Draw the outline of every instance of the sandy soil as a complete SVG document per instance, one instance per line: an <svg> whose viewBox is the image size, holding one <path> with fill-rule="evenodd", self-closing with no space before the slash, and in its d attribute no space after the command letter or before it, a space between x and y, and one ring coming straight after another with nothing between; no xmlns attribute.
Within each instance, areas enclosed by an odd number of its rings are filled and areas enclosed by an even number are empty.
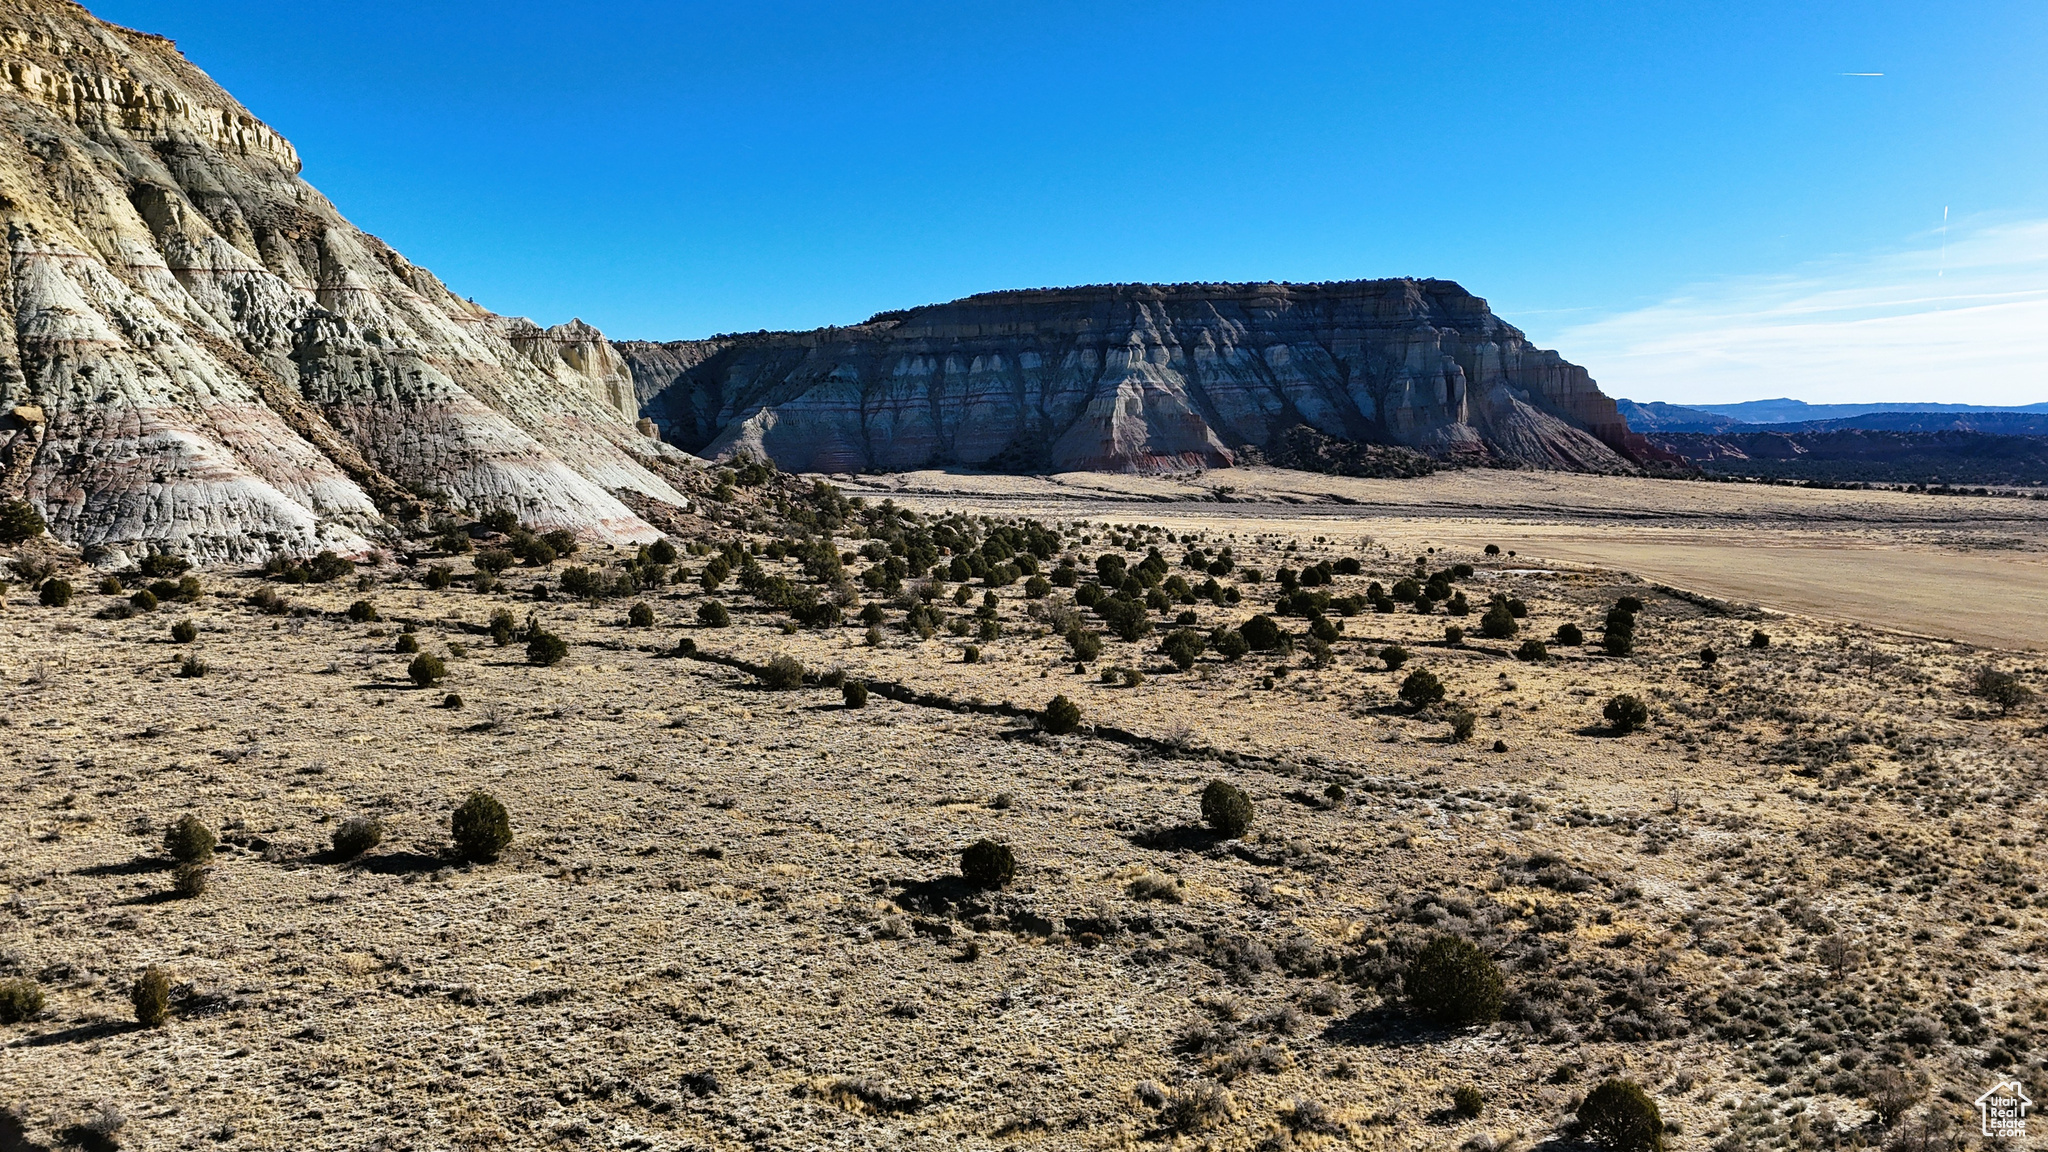
<svg viewBox="0 0 2048 1152"><path fill-rule="evenodd" d="M1478 639L1477 616L1331 611L1342 628L1327 668L1273 652L1177 669L1157 652L1171 618L1078 670L1043 601L1016 584L937 602L965 630L991 590L998 637L905 631L906 598L879 596L884 625L800 628L728 585L711 594L689 580L643 590L655 625L627 627L632 598L535 602L530 588L561 573L514 568L503 592L423 589L421 567L366 570L362 584L271 586L292 598L278 615L251 605L259 579L209 572L203 601L110 620L111 594L44 609L17 586L0 619L0 978L36 980L48 1003L0 1035L0 1141L142 1148L1215 1148L1564 1148L1578 1100L1610 1074L1645 1086L1683 1151L1884 1142L1871 1120L1875 1069L1901 1069L1915 1125L1961 1125L1997 1068L2038 1081L2048 1064L2040 796L2048 785L2038 707L2001 714L1969 689L1987 660L2041 684L2038 664L1861 626L1698 603L1618 575L1489 557L1409 510L1359 539L1355 507L1172 505L1129 518L1089 505L1061 550L1082 562L1159 547L1178 575L1188 543L1130 523L1200 525L1205 550L1233 547L1238 604L1171 604L1204 631L1274 609L1276 569L1350 557L1363 567L1328 589L1342 597L1413 571L1408 523L1480 608L1497 592L1526 606L1512 640ZM1505 972L1504 1019L1469 1029L1427 1024L1402 995L1407 960L1440 933L1473 939ZM504 800L515 840L495 863L467 864L450 854L448 812L475 788ZM1515 645L1575 623L1593 637L1620 596L1645 601L1633 655L1558 645L1542 663L1514 659ZM175 897L162 829L189 812L223 836L204 895ZM566 662L537 668L481 631L501 607L567 638ZM1245 788L1258 812L1244 838L1225 841L1200 826L1199 791L1219 777ZM960 849L985 836L1012 846L1020 872L1006 889L978 894L957 877ZM745 495L684 539L771 541L772 501ZM172 1018L156 1029L133 1024L128 991L151 963L172 977ZM1083 730L1055 738L990 708L1040 709L1058 692L1081 705ZM403 627L450 664L445 684L415 689L396 646ZM347 815L380 816L386 841L354 861L326 849ZM848 709L819 671L920 692ZM801 660L813 682L772 692L744 669L780 654ZM1810 497L1735 493L1775 533ZM1602 708L1623 693L1647 703L1643 730L1613 735ZM1417 669L1439 677L1447 699L1416 711L1397 692ZM1930 500L1913 512L1929 533L1968 532ZM1546 541L1566 492L1516 529ZM710 597L732 606L730 628L694 623ZM1458 1086L1482 1090L1479 1117L1449 1110ZM201 629L189 648L165 633L187 616ZM763 571L803 582L796 563L762 558ZM382 621L350 622L355 599L376 602ZM203 677L176 674L188 651L210 665ZM1392 643L1412 654L1397 674L1380 655Z"/></svg>

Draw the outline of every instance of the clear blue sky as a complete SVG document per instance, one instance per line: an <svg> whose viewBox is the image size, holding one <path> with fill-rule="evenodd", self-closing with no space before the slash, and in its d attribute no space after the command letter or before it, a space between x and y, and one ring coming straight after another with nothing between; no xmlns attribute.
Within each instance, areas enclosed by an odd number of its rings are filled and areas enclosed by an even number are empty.
<svg viewBox="0 0 2048 1152"><path fill-rule="evenodd" d="M1842 398L1772 379L1712 396L1715 342L1754 325L1761 286L1796 300L1922 276L1914 254L1954 245L2048 220L2048 4L1852 3L1005 3L430 3L277 4L274 0L98 0L97 15L164 35L301 149L308 177L352 219L490 308L554 323L578 315L618 337L675 338L737 329L808 327L995 288L1135 280L1307 280L1409 275L1456 278L1545 343L1594 366L1611 391L1661 399ZM1662 381L1656 398L1616 377L1657 346L1642 325L1676 324L1710 344L1703 375Z"/></svg>

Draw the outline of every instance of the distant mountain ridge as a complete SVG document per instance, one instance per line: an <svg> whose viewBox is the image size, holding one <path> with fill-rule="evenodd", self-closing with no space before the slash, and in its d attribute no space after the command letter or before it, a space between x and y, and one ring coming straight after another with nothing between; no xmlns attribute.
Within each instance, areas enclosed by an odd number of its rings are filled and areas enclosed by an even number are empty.
<svg viewBox="0 0 2048 1152"><path fill-rule="evenodd" d="M1640 433L1716 433L1746 431L1778 432L1856 430L1911 432L1981 432L1986 434L2029 436L2048 435L2048 403L2020 406L1949 405L1933 403L1890 405L1813 405L1791 400L1756 401L1709 407L1635 401L1623 398L1616 401L1617 408L1628 421L1631 429ZM1741 419L1737 411L1772 417L1804 413L1796 419Z"/></svg>

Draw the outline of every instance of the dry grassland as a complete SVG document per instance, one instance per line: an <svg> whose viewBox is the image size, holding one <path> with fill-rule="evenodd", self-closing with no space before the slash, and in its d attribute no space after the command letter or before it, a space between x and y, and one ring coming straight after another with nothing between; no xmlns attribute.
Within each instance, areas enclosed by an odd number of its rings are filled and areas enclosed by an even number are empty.
<svg viewBox="0 0 2048 1152"><path fill-rule="evenodd" d="M946 581L930 639L903 628L916 596L849 585L845 625L804 628L729 582L709 593L695 581L711 557L683 555L671 582L613 597L535 602L531 585L628 557L578 555L483 594L464 586L471 558L426 556L319 585L209 572L204 600L111 620L87 582L69 608L42 608L18 585L0 615L0 977L35 979L48 1001L34 1019L0 1025L0 1141L142 1148L1573 1148L1572 1109L1604 1077L1632 1079L1656 1098L1675 1149L1871 1147L1959 1132L1999 1074L2043 1083L2042 713L2030 704L2005 715L1969 688L1986 665L2041 683L2035 658L1903 634L1941 632L1828 585L1853 563L1777 592L1733 558L1670 561L1654 536L1694 509L1700 534L1891 533L1901 556L1970 557L1944 538L2036 538L2038 504L1471 473L1404 484L1284 477L1290 496L1361 504L1280 503L1274 473L1227 477L1273 498L1257 505L1188 501L1188 481L1061 478L1008 491L969 477L869 479L870 499L1038 516L1091 580L1096 556L1162 554L1176 576L1189 549L1231 549L1237 604L1177 602L1078 670L1060 627L1074 592ZM1465 564L1470 616L1328 609L1332 663L1310 668L1307 619L1279 616L1296 650L1174 666L1157 649L1182 611L1205 633L1274 609L1276 570L1354 558L1362 569L1318 590L1344 598L1410 574ZM1462 1029L1420 1019L1402 995L1407 961L1443 934L1477 943L1506 975L1503 1019ZM449 851L449 811L478 788L504 801L515 838L497 862L465 864ZM771 488L674 526L678 544L787 539ZM175 896L162 833L189 812L222 837L203 895ZM1992 635L2032 627L1991 578L1928 568ZM1219 777L1245 789L1258 813L1241 840L1201 828L1198 793ZM564 637L568 659L539 668L485 631L498 608ZM959 880L959 850L985 836L1013 847L1017 880L987 893ZM136 1027L129 989L152 963L172 977L171 1018ZM1596 644L1611 606L1640 597L1636 651L1610 658ZM381 818L384 843L351 861L327 847L341 820ZM443 685L415 688L397 646L404 628L450 669ZM1480 639L1479 614L1496 592L1526 605L1513 639ZM1082 731L1053 737L1030 719L1058 693L1079 703ZM782 654L811 673L804 687L773 691L747 670ZM1644 729L1614 736L1601 710L1621 693L1648 703ZM1622 566L1716 595L1675 594L1613 571L1532 561L1529 554ZM1532 663L1512 652L1570 622L1589 640ZM1417 668L1441 678L1446 701L1417 712L1397 692ZM873 544L872 504L836 526L835 551ZM834 669L877 690L860 709L818 680ZM1753 609L1727 599L1799 606L1900 630ZM761 572L816 591L797 562L760 556ZM1909 1107L1890 1128L1872 1116L1890 1089ZM696 623L709 599L731 608L729 628ZM1479 1116L1454 1112L1451 1090L1480 1090ZM431 563L455 568L453 588L421 586ZM852 615L869 602L886 613L872 638ZM1122 492L1182 493L1147 512ZM249 602L265 586L290 597L272 613ZM1472 739L1450 739L1455 711L1474 713ZM189 616L200 636L182 646L166 630ZM1391 644L1412 654L1398 674L1379 655ZM347 618L367 598L382 620Z"/></svg>

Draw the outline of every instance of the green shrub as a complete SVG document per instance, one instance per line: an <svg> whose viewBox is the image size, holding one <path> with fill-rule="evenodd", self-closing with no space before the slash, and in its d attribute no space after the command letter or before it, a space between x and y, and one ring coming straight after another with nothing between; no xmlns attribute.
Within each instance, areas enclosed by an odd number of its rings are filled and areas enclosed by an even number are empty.
<svg viewBox="0 0 2048 1152"><path fill-rule="evenodd" d="M1123 686L1127 688L1136 688L1143 685L1145 678L1141 670L1133 668L1119 668L1117 671Z"/></svg>
<svg viewBox="0 0 2048 1152"><path fill-rule="evenodd" d="M217 842L215 835L196 815L186 814L166 828L163 843L165 853L178 863L203 863L211 859Z"/></svg>
<svg viewBox="0 0 2048 1152"><path fill-rule="evenodd" d="M1979 669L1973 676L1970 689L1972 693L1998 706L2002 715L2009 715L2014 708L2023 706L2032 700L2035 694L2033 690L2020 681L2014 674L1989 667Z"/></svg>
<svg viewBox="0 0 2048 1152"><path fill-rule="evenodd" d="M1249 797L1237 786L1219 779L1210 781L1201 795L1201 812L1204 822L1225 839L1239 839L1255 819L1255 806Z"/></svg>
<svg viewBox="0 0 2048 1152"><path fill-rule="evenodd" d="M1594 1144L1611 1152L1662 1152L1664 1126L1658 1106L1639 1085L1620 1079L1608 1079L1588 1094L1577 1110L1578 1129Z"/></svg>
<svg viewBox="0 0 2048 1152"><path fill-rule="evenodd" d="M1213 632L1209 641L1210 646L1223 660L1234 662L1249 654L1250 646L1239 630L1221 626Z"/></svg>
<svg viewBox="0 0 2048 1152"><path fill-rule="evenodd" d="M141 560L139 566L143 575L151 579L181 576L189 570L190 562L172 553L152 552Z"/></svg>
<svg viewBox="0 0 2048 1152"><path fill-rule="evenodd" d="M140 611L155 611L159 603L157 596L150 590L145 588L134 593L130 598L129 603L136 609Z"/></svg>
<svg viewBox="0 0 2048 1152"><path fill-rule="evenodd" d="M1261 613L1252 617L1239 626L1238 631L1253 650L1264 652L1281 648L1286 637L1276 622L1268 615Z"/></svg>
<svg viewBox="0 0 2048 1152"><path fill-rule="evenodd" d="M1443 700L1445 696L1445 690L1437 677L1427 669L1417 669L1404 679L1399 690L1400 699L1417 712Z"/></svg>
<svg viewBox="0 0 2048 1152"><path fill-rule="evenodd" d="M1637 597L1630 595L1619 597L1616 603L1616 609L1632 615L1642 613L1645 604Z"/></svg>
<svg viewBox="0 0 2048 1152"><path fill-rule="evenodd" d="M863 708L868 698L868 690L864 682L856 680L847 680L841 685L844 704L847 708Z"/></svg>
<svg viewBox="0 0 2048 1152"><path fill-rule="evenodd" d="M359 815L347 818L338 826L331 839L334 851L341 859L354 859L382 843L384 832L382 822L376 817Z"/></svg>
<svg viewBox="0 0 2048 1152"><path fill-rule="evenodd" d="M1632 652L1634 647L1635 617L1633 613L1618 606L1609 612L1606 618L1602 643L1607 652L1614 656L1626 656Z"/></svg>
<svg viewBox="0 0 2048 1152"><path fill-rule="evenodd" d="M0 501L0 545L11 546L22 544L43 534L48 529L45 520L35 508L25 501L17 500Z"/></svg>
<svg viewBox="0 0 2048 1152"><path fill-rule="evenodd" d="M648 556L654 563L666 566L674 564L679 556L673 544L666 539L660 539L648 548Z"/></svg>
<svg viewBox="0 0 2048 1152"><path fill-rule="evenodd" d="M1330 645L1318 637L1310 636L1303 646L1307 654L1306 664L1313 669L1326 669L1334 662L1334 653Z"/></svg>
<svg viewBox="0 0 2048 1152"><path fill-rule="evenodd" d="M553 666L565 659L568 652L568 645L561 637L535 625L528 628L527 657L529 663L541 666Z"/></svg>
<svg viewBox="0 0 2048 1152"><path fill-rule="evenodd" d="M188 653L182 661L176 674L181 678L203 678L209 670L209 666L194 653Z"/></svg>
<svg viewBox="0 0 2048 1152"><path fill-rule="evenodd" d="M10 1024L30 1020L41 1012L45 1003L44 994L38 982L28 978L0 979L0 1023Z"/></svg>
<svg viewBox="0 0 2048 1152"><path fill-rule="evenodd" d="M1102 641L1098 634L1075 625L1066 636L1076 662L1091 662L1100 657L1102 650Z"/></svg>
<svg viewBox="0 0 2048 1152"><path fill-rule="evenodd" d="M186 604L199 602L203 595L202 583L194 576L184 576L177 580L170 596L166 597L162 591L157 592L160 599L170 598ZM153 591L157 588L153 585Z"/></svg>
<svg viewBox="0 0 2048 1152"><path fill-rule="evenodd" d="M453 579L453 568L445 565L431 565L428 570L423 580L425 587L431 590L443 590L451 586Z"/></svg>
<svg viewBox="0 0 2048 1152"><path fill-rule="evenodd" d="M961 854L960 873L967 882L977 888L988 890L1001 888L1015 878L1016 862L1012 850L1006 845L984 838L965 848Z"/></svg>
<svg viewBox="0 0 2048 1152"><path fill-rule="evenodd" d="M1418 953L1404 974L1404 991L1411 1008L1421 1016L1441 1024L1456 1026L1490 1023L1498 1019L1503 1005L1505 984L1498 965L1478 947L1458 936L1438 935Z"/></svg>
<svg viewBox="0 0 2048 1152"><path fill-rule="evenodd" d="M1712 646L1705 646L1698 651L1698 658L1703 668L1714 668L1718 662L1718 653Z"/></svg>
<svg viewBox="0 0 2048 1152"><path fill-rule="evenodd" d="M1468 709L1458 709L1449 714L1450 735L1452 743L1462 743L1470 739L1475 729L1478 716Z"/></svg>
<svg viewBox="0 0 2048 1152"><path fill-rule="evenodd" d="M1584 632L1575 624L1567 622L1557 628L1555 634L1555 642L1561 646L1574 647L1584 644Z"/></svg>
<svg viewBox="0 0 2048 1152"><path fill-rule="evenodd" d="M400 635L394 646L394 650L400 654L413 654L421 651L418 639L413 633L408 632Z"/></svg>
<svg viewBox="0 0 2048 1152"><path fill-rule="evenodd" d="M460 710L464 705L463 697L456 693L448 693L444 698L440 706L445 709L452 710Z"/></svg>
<svg viewBox="0 0 2048 1152"><path fill-rule="evenodd" d="M981 662L981 650L977 645L969 644L964 647L962 655L964 663L972 664Z"/></svg>
<svg viewBox="0 0 2048 1152"><path fill-rule="evenodd" d="M1480 1089L1475 1086L1467 1085L1454 1089L1451 1094L1453 1112L1468 1118L1475 1118L1482 1114L1484 1106L1484 1097Z"/></svg>
<svg viewBox="0 0 2048 1152"><path fill-rule="evenodd" d="M1518 630L1518 626L1505 597L1496 597L1480 620L1480 631L1482 636L1492 639L1507 639L1515 635Z"/></svg>
<svg viewBox="0 0 2048 1152"><path fill-rule="evenodd" d="M451 832L458 853L469 862L483 863L493 861L513 839L507 811L495 797L483 791L474 791L451 816Z"/></svg>
<svg viewBox="0 0 2048 1152"><path fill-rule="evenodd" d="M722 628L730 626L731 618L728 610L720 601L712 600L699 605L695 613L700 625L713 628Z"/></svg>
<svg viewBox="0 0 2048 1152"><path fill-rule="evenodd" d="M1051 582L1044 575L1034 575L1025 582L1024 595L1030 599L1042 599L1049 595L1052 588Z"/></svg>
<svg viewBox="0 0 2048 1152"><path fill-rule="evenodd" d="M1531 638L1524 641L1517 649L1514 654L1515 658L1523 661L1540 663L1546 661L1549 657L1547 647L1542 640Z"/></svg>
<svg viewBox="0 0 2048 1152"><path fill-rule="evenodd" d="M886 619L886 611L879 602L869 601L864 605L857 617L859 623L870 626L875 626L884 623Z"/></svg>
<svg viewBox="0 0 2048 1152"><path fill-rule="evenodd" d="M510 611L500 607L492 612L488 622L488 629L495 645L502 647L509 645L517 634L516 622Z"/></svg>
<svg viewBox="0 0 2048 1152"><path fill-rule="evenodd" d="M628 611L628 622L630 626L640 628L652 627L655 622L655 615L651 607L643 602L635 602Z"/></svg>
<svg viewBox="0 0 2048 1152"><path fill-rule="evenodd" d="M472 562L476 571L496 577L514 565L517 559L510 551L502 549L489 549L478 553Z"/></svg>
<svg viewBox="0 0 2048 1152"><path fill-rule="evenodd" d="M197 638L198 632L196 624L190 619L186 619L174 624L170 629L170 635L173 641L181 644L193 642Z"/></svg>
<svg viewBox="0 0 2048 1152"><path fill-rule="evenodd" d="M380 621L381 617L373 602L365 598L352 603L347 611L347 618L353 623L367 623Z"/></svg>
<svg viewBox="0 0 2048 1152"><path fill-rule="evenodd" d="M106 595L120 595L125 591L125 587L118 576L110 574L102 578L98 587L100 593Z"/></svg>
<svg viewBox="0 0 2048 1152"><path fill-rule="evenodd" d="M771 658L758 675L759 680L768 688L779 691L801 688L805 674L804 666L794 658L786 654L778 654Z"/></svg>
<svg viewBox="0 0 2048 1152"><path fill-rule="evenodd" d="M55 608L69 606L74 593L73 586L66 580L59 578L50 578L44 580L39 591L39 599L42 606Z"/></svg>
<svg viewBox="0 0 2048 1152"><path fill-rule="evenodd" d="M1771 636L1759 629L1753 630L1748 641L1748 646L1752 649L1760 650L1769 648L1771 641Z"/></svg>
<svg viewBox="0 0 2048 1152"><path fill-rule="evenodd" d="M1633 694L1621 694L1610 699L1603 708L1603 715L1616 735L1625 735L1643 726L1650 716L1646 704Z"/></svg>
<svg viewBox="0 0 2048 1152"><path fill-rule="evenodd" d="M1465 638L1465 632L1463 628L1457 625L1447 625L1445 629L1445 644L1451 647L1461 647Z"/></svg>
<svg viewBox="0 0 2048 1152"><path fill-rule="evenodd" d="M146 1028L160 1026L169 1016L170 987L167 975L155 965L150 965L131 989L131 1001L137 1022Z"/></svg>
<svg viewBox="0 0 2048 1152"><path fill-rule="evenodd" d="M1398 671L1411 657L1410 651L1399 645L1388 645L1380 649L1378 655L1388 671Z"/></svg>
<svg viewBox="0 0 2048 1152"><path fill-rule="evenodd" d="M1077 731L1081 722L1081 712L1078 706L1062 694L1058 694L1048 703L1040 717L1040 727L1051 735L1065 735Z"/></svg>
<svg viewBox="0 0 2048 1152"><path fill-rule="evenodd" d="M1179 668L1184 671L1190 669L1207 646L1207 641L1200 633L1191 629L1182 628L1168 634L1162 641L1160 650Z"/></svg>
<svg viewBox="0 0 2048 1152"><path fill-rule="evenodd" d="M417 686L423 688L432 687L446 677L447 670L443 661L438 657L430 653L420 653L408 664L408 677Z"/></svg>

